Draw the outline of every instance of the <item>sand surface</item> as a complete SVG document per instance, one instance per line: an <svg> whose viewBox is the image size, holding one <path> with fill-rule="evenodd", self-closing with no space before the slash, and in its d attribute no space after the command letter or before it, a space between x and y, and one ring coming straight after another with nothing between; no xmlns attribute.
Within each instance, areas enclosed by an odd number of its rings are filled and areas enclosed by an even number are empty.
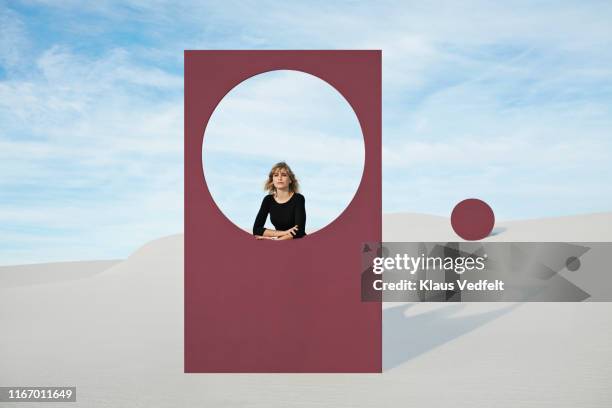
<svg viewBox="0 0 612 408"><path fill-rule="evenodd" d="M541 303L385 304L383 314L384 374L183 374L183 235L174 235L150 242L122 261L93 261L0 267L0 386L76 385L78 402L68 407L238 407L357 407L415 405L473 407L611 407L612 396L612 303ZM489 241L612 241L612 213L524 221L500 222ZM384 241L457 241L446 218L413 214L391 214L383 216ZM40 406L23 402L19 407Z"/></svg>

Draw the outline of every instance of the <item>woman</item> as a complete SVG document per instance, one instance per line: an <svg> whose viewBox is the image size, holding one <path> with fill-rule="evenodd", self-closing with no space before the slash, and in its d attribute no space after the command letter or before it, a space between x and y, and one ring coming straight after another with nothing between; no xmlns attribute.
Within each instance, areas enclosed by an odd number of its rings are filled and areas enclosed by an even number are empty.
<svg viewBox="0 0 612 408"><path fill-rule="evenodd" d="M300 194L298 181L288 165L284 161L273 165L263 189L269 193L264 198L254 223L253 232L257 239L286 240L300 238L306 235L305 230L306 217L304 196ZM264 227L268 214L272 223L276 229L265 229Z"/></svg>

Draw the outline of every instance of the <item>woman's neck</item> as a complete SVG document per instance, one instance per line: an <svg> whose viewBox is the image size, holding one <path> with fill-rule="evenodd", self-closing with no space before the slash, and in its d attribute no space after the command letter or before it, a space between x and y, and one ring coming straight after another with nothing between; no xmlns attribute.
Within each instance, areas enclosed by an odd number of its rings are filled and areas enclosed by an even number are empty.
<svg viewBox="0 0 612 408"><path fill-rule="evenodd" d="M288 188L286 189L277 189L275 193L276 198L277 198L280 200L288 199L291 195L291 193Z"/></svg>

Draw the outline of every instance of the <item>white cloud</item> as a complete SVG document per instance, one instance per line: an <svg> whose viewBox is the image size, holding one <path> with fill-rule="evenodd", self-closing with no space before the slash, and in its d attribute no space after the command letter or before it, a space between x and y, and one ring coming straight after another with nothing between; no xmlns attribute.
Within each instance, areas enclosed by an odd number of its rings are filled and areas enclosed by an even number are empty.
<svg viewBox="0 0 612 408"><path fill-rule="evenodd" d="M7 8L2 8L0 11L0 67L11 71L20 64L23 63L27 49L30 44L24 24L16 13Z"/></svg>
<svg viewBox="0 0 612 408"><path fill-rule="evenodd" d="M66 259L97 253L97 258L126 256L133 249L151 238L182 231L182 78L134 61L127 51L118 47L96 58L74 54L68 47L54 46L42 53L35 62L39 75L16 76L0 82L0 145L3 237L13 243L2 250L3 263L30 262ZM18 242L30 246L27 254L15 247ZM85 250L84 242L89 242L91 249Z"/></svg>

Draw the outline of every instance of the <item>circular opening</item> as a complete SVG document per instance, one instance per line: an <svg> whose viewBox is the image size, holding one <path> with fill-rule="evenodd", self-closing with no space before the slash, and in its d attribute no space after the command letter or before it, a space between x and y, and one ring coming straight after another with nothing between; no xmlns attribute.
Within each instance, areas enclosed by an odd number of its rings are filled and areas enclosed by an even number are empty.
<svg viewBox="0 0 612 408"><path fill-rule="evenodd" d="M310 235L330 224L346 209L357 191L363 174L365 153L364 141L359 122L352 108L340 93L326 82L312 75L297 71L282 70L260 74L243 81L226 95L216 108L205 130L202 157L205 182L218 208L237 227L252 235L256 217L268 192L264 191L264 185L273 166L279 162L286 162L298 180L300 194L304 197L306 217L305 234ZM268 214L264 228L271 230L277 230ZM280 191L278 195L284 197L285 191Z"/></svg>

